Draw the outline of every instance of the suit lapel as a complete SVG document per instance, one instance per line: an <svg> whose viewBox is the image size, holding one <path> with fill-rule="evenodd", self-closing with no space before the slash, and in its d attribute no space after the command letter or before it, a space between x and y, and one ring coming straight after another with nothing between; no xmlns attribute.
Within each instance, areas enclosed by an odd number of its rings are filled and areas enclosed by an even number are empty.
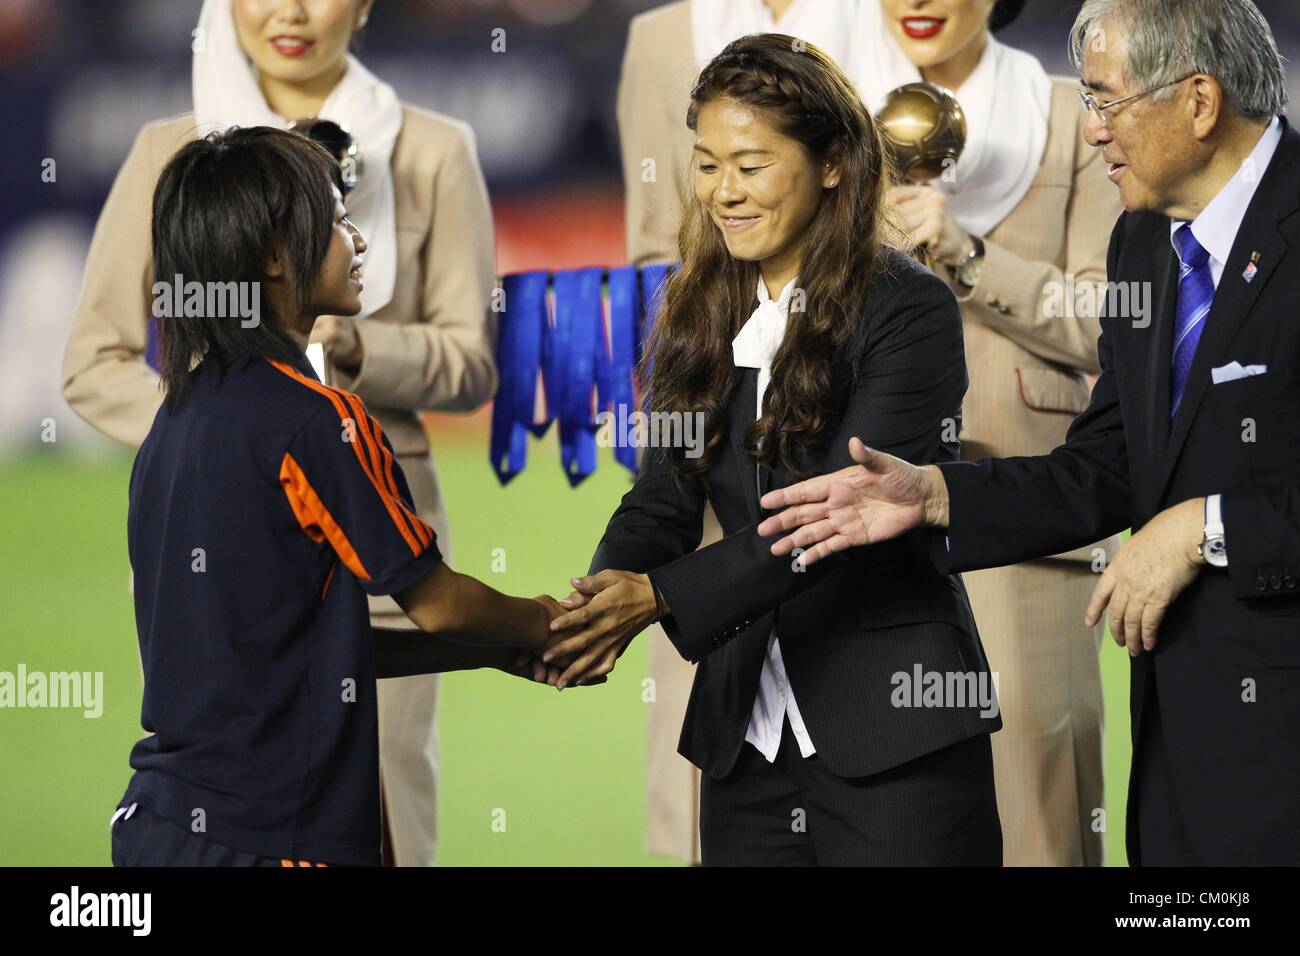
<svg viewBox="0 0 1300 956"><path fill-rule="evenodd" d="M1210 370L1230 360L1228 353L1236 336L1290 246L1277 224L1300 207L1294 184L1296 160L1300 150L1300 136L1284 127L1282 141L1247 211L1226 264L1189 371L1181 406L1173 427L1156 490L1157 504L1171 478L1174 466L1186 441L1193 419L1211 381ZM1253 261L1257 271L1249 282L1243 274ZM1167 366L1172 359L1167 347L1164 354Z"/></svg>
<svg viewBox="0 0 1300 956"><path fill-rule="evenodd" d="M750 516L756 524L759 519L758 496L756 492L756 481L753 462L745 450L745 436L755 419L757 396L757 369L742 367L740 383L733 393L728 411L728 428L736 477Z"/></svg>
<svg viewBox="0 0 1300 956"><path fill-rule="evenodd" d="M783 480L783 476L778 476L776 472L760 464L758 467L758 476L759 480L758 489L758 496L761 503L761 497L772 490L778 480Z"/></svg>

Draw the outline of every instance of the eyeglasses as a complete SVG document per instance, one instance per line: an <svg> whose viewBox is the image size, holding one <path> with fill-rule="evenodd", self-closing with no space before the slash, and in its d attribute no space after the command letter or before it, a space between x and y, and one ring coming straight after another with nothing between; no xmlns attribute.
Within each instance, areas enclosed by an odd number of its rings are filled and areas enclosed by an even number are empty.
<svg viewBox="0 0 1300 956"><path fill-rule="evenodd" d="M337 159L340 165L345 195L356 186L362 163L355 141L349 132L333 121L317 118L308 118L294 122L288 129L308 137L320 144Z"/></svg>
<svg viewBox="0 0 1300 956"><path fill-rule="evenodd" d="M1098 103L1093 93L1086 89L1079 89L1078 94L1085 108L1091 112L1109 129L1109 122L1105 111L1166 88L1181 83L1197 74L1193 73L1174 81L1115 100L1104 103Z"/></svg>

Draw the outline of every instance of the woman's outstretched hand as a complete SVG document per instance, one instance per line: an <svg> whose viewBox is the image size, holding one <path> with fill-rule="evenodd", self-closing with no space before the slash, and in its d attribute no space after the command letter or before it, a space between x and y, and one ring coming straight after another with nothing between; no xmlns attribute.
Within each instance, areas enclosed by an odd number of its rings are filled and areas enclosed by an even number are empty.
<svg viewBox="0 0 1300 956"><path fill-rule="evenodd" d="M556 662L565 668L556 685L560 689L575 683L590 684L608 674L633 638L659 617L654 590L647 575L615 570L604 570L595 575L570 579L576 591L567 599L576 609L550 622L554 639L543 655L543 663Z"/></svg>
<svg viewBox="0 0 1300 956"><path fill-rule="evenodd" d="M896 457L867 448L856 436L849 441L850 456L858 464L770 492L760 499L763 509L786 509L760 523L756 531L764 537L796 529L771 545L773 555L785 555L802 548L799 558L805 567L846 548L889 540L923 524L945 528L948 518L947 490L941 474L934 466L918 467Z"/></svg>

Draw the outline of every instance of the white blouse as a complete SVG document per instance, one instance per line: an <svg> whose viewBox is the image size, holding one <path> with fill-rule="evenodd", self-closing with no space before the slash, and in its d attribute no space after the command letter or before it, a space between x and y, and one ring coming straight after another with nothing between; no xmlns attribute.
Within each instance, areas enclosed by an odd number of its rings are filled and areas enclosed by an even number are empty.
<svg viewBox="0 0 1300 956"><path fill-rule="evenodd" d="M803 757L807 758L816 752L801 716L793 692L788 683L777 635L774 628L769 638L768 647L745 739L756 747L770 763L774 762L779 748L784 719L788 718ZM759 305L733 340L733 361L736 367L758 368L756 420L761 416L764 394L770 382L772 362L784 336L791 298L796 287L797 277L787 284L775 302L770 297L765 283L760 275L757 291ZM756 494L758 489L758 465L755 468Z"/></svg>

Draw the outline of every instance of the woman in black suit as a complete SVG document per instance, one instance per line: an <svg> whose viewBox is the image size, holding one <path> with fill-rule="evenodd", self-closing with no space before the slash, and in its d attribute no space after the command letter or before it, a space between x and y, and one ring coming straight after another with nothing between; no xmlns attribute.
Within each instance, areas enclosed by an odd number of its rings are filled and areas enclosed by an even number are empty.
<svg viewBox="0 0 1300 956"><path fill-rule="evenodd" d="M810 567L773 556L756 530L762 492L846 466L849 436L914 463L956 461L960 404L967 385L958 305L943 281L882 242L889 164L880 132L841 70L816 48L784 35L763 34L734 41L703 70L692 93L687 122L694 134L694 194L679 236L683 265L669 280L641 373L652 414L698 414L704 425L704 448L648 448L637 480L609 522L586 578L574 579L573 612L557 621L548 659L566 664L565 684L606 674L634 635L658 619L680 653L698 666L678 749L702 770L701 835L704 864L1001 864L1001 846L988 735L1000 727L990 676L959 577L939 575L929 557L929 532L913 532L885 545L846 551ZM725 539L698 551L705 500L715 508Z"/></svg>

